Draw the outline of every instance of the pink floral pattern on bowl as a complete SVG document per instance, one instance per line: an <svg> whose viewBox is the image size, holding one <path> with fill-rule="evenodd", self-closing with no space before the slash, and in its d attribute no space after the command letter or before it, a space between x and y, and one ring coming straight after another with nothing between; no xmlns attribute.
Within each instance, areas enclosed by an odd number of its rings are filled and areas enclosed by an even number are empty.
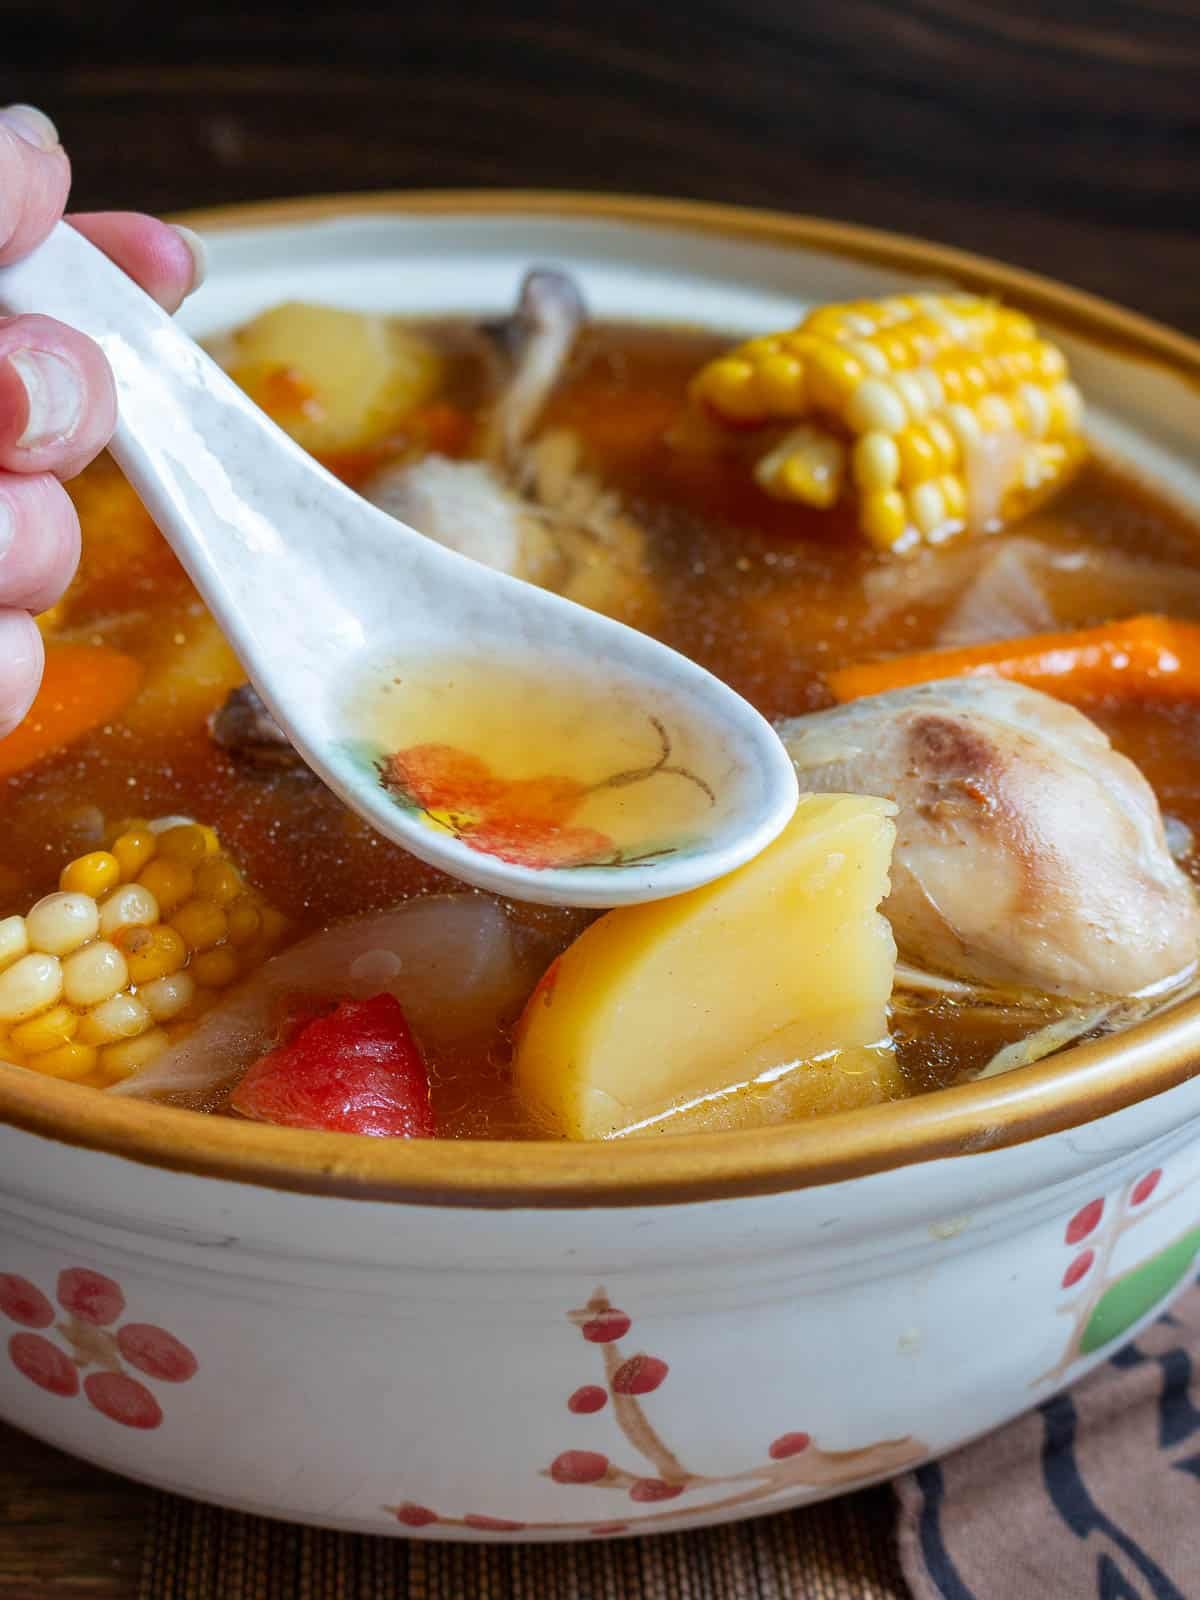
<svg viewBox="0 0 1200 1600"><path fill-rule="evenodd" d="M523 1521L471 1512L460 1516L446 1515L414 1500L383 1508L403 1526L415 1529L436 1525L494 1532L554 1531L606 1536L626 1534L699 1509L709 1512L753 1503L794 1487L847 1486L915 1464L928 1454L928 1446L912 1437L879 1441L854 1451L826 1451L801 1430L783 1432L768 1443L764 1463L739 1473L715 1476L688 1467L655 1427L642 1400L657 1391L669 1377L669 1364L659 1356L643 1352L626 1355L618 1343L632 1331L632 1317L612 1304L603 1288L597 1288L586 1305L566 1314L586 1342L601 1349L604 1383L583 1383L566 1398L566 1409L573 1417L594 1414L612 1405L615 1421L629 1445L648 1465L620 1465L598 1450L565 1448L542 1471L557 1486L604 1488L623 1494L635 1506L674 1501L696 1491L726 1488L729 1492L698 1507L684 1507L620 1517L611 1521Z"/></svg>
<svg viewBox="0 0 1200 1600"><path fill-rule="evenodd" d="M172 1334L155 1325L122 1320L127 1306L123 1291L114 1280L89 1268L73 1267L60 1271L54 1291L58 1310L45 1293L28 1279L12 1273L0 1273L0 1315L19 1327L7 1343L9 1359L24 1378L47 1393L68 1400L82 1394L94 1409L122 1427L149 1432L160 1427L165 1417L155 1393L126 1369L132 1368L155 1382L177 1384L190 1381L199 1369L194 1353ZM51 1330L59 1335L61 1344L46 1336Z"/></svg>

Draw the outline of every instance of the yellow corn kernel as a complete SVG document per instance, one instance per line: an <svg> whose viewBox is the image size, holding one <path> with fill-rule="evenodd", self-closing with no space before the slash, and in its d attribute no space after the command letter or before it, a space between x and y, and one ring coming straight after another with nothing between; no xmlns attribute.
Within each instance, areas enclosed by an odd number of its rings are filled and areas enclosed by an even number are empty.
<svg viewBox="0 0 1200 1600"><path fill-rule="evenodd" d="M1035 367L1032 351L1014 350L1000 350L992 357L998 377L997 387L1009 388L1033 375Z"/></svg>
<svg viewBox="0 0 1200 1600"><path fill-rule="evenodd" d="M99 911L95 901L88 893L60 891L38 900L27 914L25 920L28 939L32 949L62 957L93 939L99 930Z"/></svg>
<svg viewBox="0 0 1200 1600"><path fill-rule="evenodd" d="M50 1009L12 1028L9 1036L11 1044L24 1054L35 1055L68 1042L75 1034L79 1026L78 1014L65 1005L59 1004Z"/></svg>
<svg viewBox="0 0 1200 1600"><path fill-rule="evenodd" d="M12 1024L21 1022L55 1005L63 994L63 969L58 958L50 954L31 952L20 958L0 974L0 1023Z"/></svg>
<svg viewBox="0 0 1200 1600"><path fill-rule="evenodd" d="M892 373L904 370L912 361L912 353L908 344L903 335L897 332L887 332L878 336L875 341Z"/></svg>
<svg viewBox="0 0 1200 1600"><path fill-rule="evenodd" d="M924 431L937 452L940 466L943 471L957 464L960 454L958 443L953 433L944 420L939 415L930 415L923 422Z"/></svg>
<svg viewBox="0 0 1200 1600"><path fill-rule="evenodd" d="M814 405L840 415L850 395L866 376L865 370L855 358L838 345L830 343L822 346L811 356L807 365L808 389Z"/></svg>
<svg viewBox="0 0 1200 1600"><path fill-rule="evenodd" d="M933 317L919 310L907 324L908 339L920 363L925 364L932 362L950 341L947 330Z"/></svg>
<svg viewBox="0 0 1200 1600"><path fill-rule="evenodd" d="M774 449L760 460L755 469L756 480L771 492L825 509L834 504L839 496L845 468L846 454L841 442L814 428L805 426L788 433Z"/></svg>
<svg viewBox="0 0 1200 1600"><path fill-rule="evenodd" d="M784 352L777 352L764 359L758 371L758 382L764 403L773 415L783 418L803 415L808 400L804 365L796 357Z"/></svg>
<svg viewBox="0 0 1200 1600"><path fill-rule="evenodd" d="M29 944L25 920L21 915L13 915L0 920L0 972L29 952Z"/></svg>
<svg viewBox="0 0 1200 1600"><path fill-rule="evenodd" d="M196 870L194 877L194 889L197 896L218 906L225 907L244 893L245 885L242 876L232 863L222 857L214 857L204 861Z"/></svg>
<svg viewBox="0 0 1200 1600"><path fill-rule="evenodd" d="M109 1044L100 1049L98 1063L102 1071L117 1077L127 1077L147 1066L168 1047L169 1041L165 1032L160 1028L154 1027L135 1038Z"/></svg>
<svg viewBox="0 0 1200 1600"><path fill-rule="evenodd" d="M193 868L203 861L208 852L207 840L202 829L195 822L170 827L158 835L158 855L165 860Z"/></svg>
<svg viewBox="0 0 1200 1600"><path fill-rule="evenodd" d="M937 481L943 497L947 519L959 523L966 517L968 507L966 487L961 477L954 474L946 474Z"/></svg>
<svg viewBox="0 0 1200 1600"><path fill-rule="evenodd" d="M862 526L869 539L880 548L889 549L895 547L902 539L908 527L907 507L903 496L895 489L872 493L863 497L860 510Z"/></svg>
<svg viewBox="0 0 1200 1600"><path fill-rule="evenodd" d="M188 957L187 947L178 932L171 927L160 925L153 927L136 927L123 930L115 942L124 954L132 982L139 985L176 972L186 964Z"/></svg>
<svg viewBox="0 0 1200 1600"><path fill-rule="evenodd" d="M119 864L122 881L127 882L136 878L157 852L157 838L146 826L131 829L119 835L112 843L111 853Z"/></svg>
<svg viewBox="0 0 1200 1600"><path fill-rule="evenodd" d="M827 305L815 309L805 320L804 328L812 334L825 339L836 340L846 332L846 307L841 305Z"/></svg>
<svg viewBox="0 0 1200 1600"><path fill-rule="evenodd" d="M995 316L998 332L1014 342L1033 342L1037 337L1035 325L1025 313L1007 307L996 309Z"/></svg>
<svg viewBox="0 0 1200 1600"><path fill-rule="evenodd" d="M957 366L947 365L938 367L938 374L946 405L961 403L966 399L966 386L961 372Z"/></svg>
<svg viewBox="0 0 1200 1600"><path fill-rule="evenodd" d="M232 944L239 947L250 944L259 934L262 927L262 916L260 907L251 896L244 894L228 906L227 915L228 938Z"/></svg>
<svg viewBox="0 0 1200 1600"><path fill-rule="evenodd" d="M94 1047L73 1040L38 1055L29 1063L34 1069L46 1075L74 1082L89 1076L95 1070L97 1063L97 1052Z"/></svg>
<svg viewBox="0 0 1200 1600"><path fill-rule="evenodd" d="M755 421L761 419L763 408L754 368L748 361L730 357L715 362L702 372L696 391L701 398L710 402L722 415L737 421Z"/></svg>
<svg viewBox="0 0 1200 1600"><path fill-rule="evenodd" d="M83 894L98 899L121 881L121 867L118 857L107 851L94 851L77 858L64 867L60 875L59 888L65 892Z"/></svg>
<svg viewBox="0 0 1200 1600"><path fill-rule="evenodd" d="M190 951L201 951L209 949L223 941L227 935L227 923L224 911L213 902L198 898L194 898L186 902L175 911L170 919L170 925L180 934Z"/></svg>
<svg viewBox="0 0 1200 1600"><path fill-rule="evenodd" d="M184 863L156 857L143 869L137 881L155 896L162 914L168 916L192 896L194 884L194 876L190 867Z"/></svg>
<svg viewBox="0 0 1200 1600"><path fill-rule="evenodd" d="M894 488L900 475L901 461L896 439L887 433L870 432L860 436L853 450L853 470L856 486L862 495Z"/></svg>
<svg viewBox="0 0 1200 1600"><path fill-rule="evenodd" d="M71 1006L89 1008L113 996L126 987L131 978L125 956L115 944L102 940L95 940L66 957L62 964L63 995Z"/></svg>
<svg viewBox="0 0 1200 1600"><path fill-rule="evenodd" d="M895 437L899 457L901 481L907 485L917 484L937 474L941 466L940 455L928 434L922 427L908 427Z"/></svg>
<svg viewBox="0 0 1200 1600"><path fill-rule="evenodd" d="M188 972L202 988L224 988L238 977L238 959L234 950L227 945L205 951L194 956L188 966Z"/></svg>
<svg viewBox="0 0 1200 1600"><path fill-rule="evenodd" d="M119 1040L138 1036L152 1025L152 1015L140 998L126 993L118 993L91 1008L82 1019L78 1035L80 1042L100 1046Z"/></svg>
<svg viewBox="0 0 1200 1600"><path fill-rule="evenodd" d="M262 937L268 945L273 945L284 936L288 925L287 918L273 907L265 905L261 907L261 927Z"/></svg>

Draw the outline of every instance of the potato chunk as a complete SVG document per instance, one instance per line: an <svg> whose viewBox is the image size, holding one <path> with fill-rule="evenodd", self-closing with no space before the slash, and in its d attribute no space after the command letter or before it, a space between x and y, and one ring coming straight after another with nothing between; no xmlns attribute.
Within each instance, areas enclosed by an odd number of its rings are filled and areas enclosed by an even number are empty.
<svg viewBox="0 0 1200 1600"><path fill-rule="evenodd" d="M885 1037L895 962L895 941L878 907L887 894L895 806L867 796L805 796L784 833L756 859L716 883L669 900L612 911L591 925L545 975L521 1019L516 1057L517 1089L533 1113L557 1133L577 1139L612 1136L793 1063L814 1062L834 1051L847 1052L855 1071L836 1075L825 1062L812 1074L812 1096L799 1092L803 1073L789 1073L796 1115L886 1098L886 1072L862 1070L864 1049Z"/></svg>
<svg viewBox="0 0 1200 1600"><path fill-rule="evenodd" d="M364 446L403 415L428 400L440 381L441 363L435 348L423 337L398 327L385 318L331 307L291 302L263 313L234 335L225 354L232 376L299 444L320 455Z"/></svg>
<svg viewBox="0 0 1200 1600"><path fill-rule="evenodd" d="M121 718L129 726L148 733L163 734L196 725L222 702L231 690L246 681L246 672L216 622L198 601L193 601L164 615L154 644L142 654L147 672L140 691Z"/></svg>

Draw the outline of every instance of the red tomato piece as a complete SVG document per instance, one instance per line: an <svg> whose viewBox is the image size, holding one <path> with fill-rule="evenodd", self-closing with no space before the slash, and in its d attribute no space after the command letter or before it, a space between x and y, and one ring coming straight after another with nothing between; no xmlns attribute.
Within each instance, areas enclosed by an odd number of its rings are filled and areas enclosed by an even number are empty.
<svg viewBox="0 0 1200 1600"><path fill-rule="evenodd" d="M232 1108L246 1118L293 1128L345 1132L384 1138L432 1137L435 1132L427 1068L397 1000L388 993L363 1001L345 1000L327 1015L319 1016L251 1066L230 1099Z"/></svg>

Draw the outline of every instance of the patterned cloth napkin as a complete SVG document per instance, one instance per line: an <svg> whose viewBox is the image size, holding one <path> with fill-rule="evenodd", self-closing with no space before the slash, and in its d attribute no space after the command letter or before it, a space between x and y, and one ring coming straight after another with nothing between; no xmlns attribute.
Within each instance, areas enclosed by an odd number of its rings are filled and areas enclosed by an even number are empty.
<svg viewBox="0 0 1200 1600"><path fill-rule="evenodd" d="M1000 1431L898 1481L900 1557L914 1600L1196 1600L1200 1595L1200 1380L1193 1373L1200 1351L1200 1287L1193 1287L1175 1308L1078 1385Z"/></svg>

